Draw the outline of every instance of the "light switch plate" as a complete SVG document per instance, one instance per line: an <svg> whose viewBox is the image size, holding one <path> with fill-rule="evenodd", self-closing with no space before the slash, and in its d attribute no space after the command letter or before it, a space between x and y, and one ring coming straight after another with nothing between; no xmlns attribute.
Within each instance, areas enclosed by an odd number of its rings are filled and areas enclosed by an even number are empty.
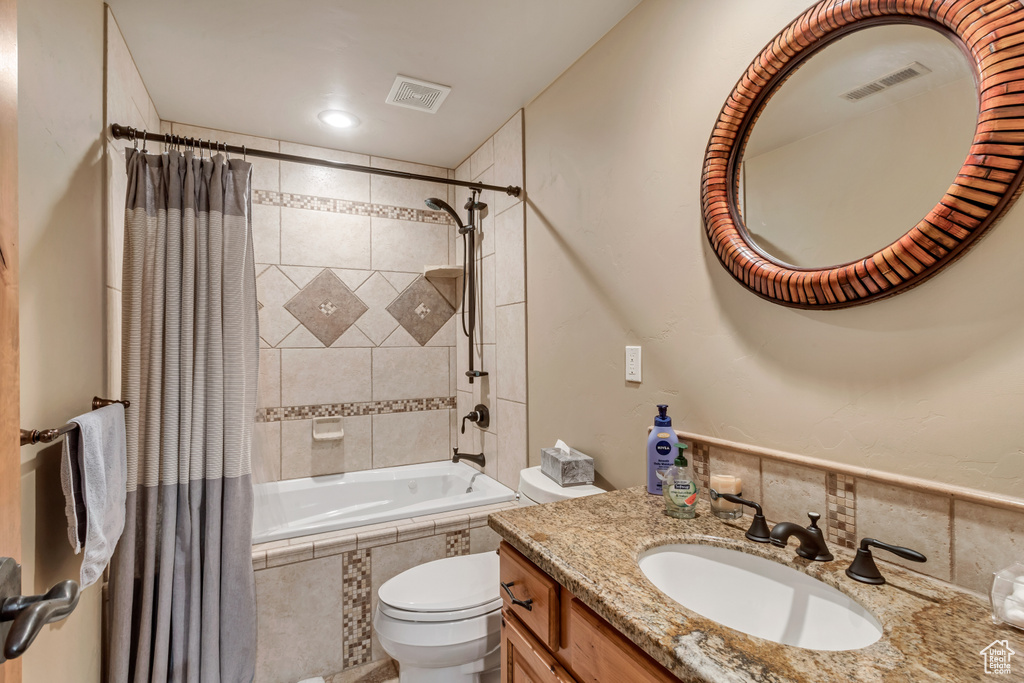
<svg viewBox="0 0 1024 683"><path fill-rule="evenodd" d="M626 381L641 383L642 372L641 351L641 346L625 346L626 364Z"/></svg>

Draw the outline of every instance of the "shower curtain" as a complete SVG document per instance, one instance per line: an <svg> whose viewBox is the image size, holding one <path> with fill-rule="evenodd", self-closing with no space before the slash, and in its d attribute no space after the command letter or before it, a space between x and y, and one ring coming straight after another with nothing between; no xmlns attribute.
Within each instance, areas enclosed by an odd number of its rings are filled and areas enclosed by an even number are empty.
<svg viewBox="0 0 1024 683"><path fill-rule="evenodd" d="M173 150L158 156L128 149L123 288L123 397L131 402L126 412L128 473L126 525L111 566L107 679L113 683L171 681L214 683L250 683L254 675L256 649L254 580L251 562L252 487L250 454L258 372L258 324L251 223L251 163L219 156L203 159Z"/></svg>

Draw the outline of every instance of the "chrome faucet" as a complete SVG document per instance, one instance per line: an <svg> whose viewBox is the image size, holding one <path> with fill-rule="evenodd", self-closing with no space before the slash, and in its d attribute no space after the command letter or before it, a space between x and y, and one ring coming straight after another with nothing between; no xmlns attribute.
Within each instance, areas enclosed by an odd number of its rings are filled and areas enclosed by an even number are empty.
<svg viewBox="0 0 1024 683"><path fill-rule="evenodd" d="M770 542L777 547L785 547L790 537L796 536L801 543L796 551L799 556L814 561L831 561L835 558L828 549L824 536L817 524L821 514L810 512L808 516L812 523L806 528L796 523L784 522L775 525L770 534Z"/></svg>

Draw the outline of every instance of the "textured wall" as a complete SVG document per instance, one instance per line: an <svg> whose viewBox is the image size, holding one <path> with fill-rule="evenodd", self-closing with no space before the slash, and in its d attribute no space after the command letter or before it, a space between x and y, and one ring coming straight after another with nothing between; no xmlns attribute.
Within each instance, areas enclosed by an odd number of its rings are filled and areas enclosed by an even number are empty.
<svg viewBox="0 0 1024 683"><path fill-rule="evenodd" d="M1018 496L1024 474L1020 409L1024 395L1024 351L1019 342L1024 322L1024 271L1015 262L1024 249L1024 209L1019 205L964 259L924 285L889 300L842 311L804 312L766 303L737 284L718 263L703 234L699 202L699 181L704 148L722 103L751 59L781 28L810 4L804 0L764 3L742 0L707 3L646 0L526 108L527 243L531 459L558 436L596 457L598 470L618 487L642 482L646 431L660 402L668 403L677 428L772 448ZM644 384L624 383L624 345L644 345Z"/></svg>

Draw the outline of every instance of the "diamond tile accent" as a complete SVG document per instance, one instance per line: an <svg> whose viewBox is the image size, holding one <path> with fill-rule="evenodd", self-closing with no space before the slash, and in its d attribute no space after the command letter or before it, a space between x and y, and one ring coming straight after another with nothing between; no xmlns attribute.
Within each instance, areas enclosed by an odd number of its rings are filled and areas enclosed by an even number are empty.
<svg viewBox="0 0 1024 683"><path fill-rule="evenodd" d="M468 555L470 551L469 545L470 543L469 529L464 529L446 533L446 557L451 557L464 555Z"/></svg>
<svg viewBox="0 0 1024 683"><path fill-rule="evenodd" d="M332 271L325 269L285 304L285 308L325 346L329 346L341 336L358 319L369 309Z"/></svg>
<svg viewBox="0 0 1024 683"><path fill-rule="evenodd" d="M371 638L372 630L371 559L370 548L344 552L342 585L343 599L343 664L345 669L369 662L372 656L372 645Z"/></svg>
<svg viewBox="0 0 1024 683"><path fill-rule="evenodd" d="M455 310L445 297L424 276L419 276L386 309L420 345L426 344L454 314Z"/></svg>
<svg viewBox="0 0 1024 683"><path fill-rule="evenodd" d="M856 547L857 540L856 521L856 503L855 478L849 475L834 473L826 473L827 523L826 535L829 542L851 549Z"/></svg>

